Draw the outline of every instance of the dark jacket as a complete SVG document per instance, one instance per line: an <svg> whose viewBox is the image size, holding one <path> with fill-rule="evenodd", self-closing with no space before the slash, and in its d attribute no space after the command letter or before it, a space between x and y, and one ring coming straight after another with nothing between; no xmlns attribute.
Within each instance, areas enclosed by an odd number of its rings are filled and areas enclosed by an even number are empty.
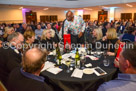
<svg viewBox="0 0 136 91"><path fill-rule="evenodd" d="M10 48L6 49L0 48L0 79L5 86L7 86L7 81L9 74L13 69L17 67L21 67L20 62L21 64L21 55L17 53L12 49Z"/></svg>
<svg viewBox="0 0 136 91"><path fill-rule="evenodd" d="M13 70L10 74L8 81L8 91L52 91L51 87L49 87L49 85L44 82L39 81L31 78L29 78L25 76L21 73L20 68L17 68Z"/></svg>
<svg viewBox="0 0 136 91"><path fill-rule="evenodd" d="M105 28L102 29L103 36L105 36L107 31L107 29Z"/></svg>
<svg viewBox="0 0 136 91"><path fill-rule="evenodd" d="M52 51L54 48L53 43L55 43L55 42L54 38L50 38L52 39L48 39L44 40L44 39L41 41L42 45L42 47L47 49L48 51ZM43 46L43 44L44 44L44 45Z"/></svg>

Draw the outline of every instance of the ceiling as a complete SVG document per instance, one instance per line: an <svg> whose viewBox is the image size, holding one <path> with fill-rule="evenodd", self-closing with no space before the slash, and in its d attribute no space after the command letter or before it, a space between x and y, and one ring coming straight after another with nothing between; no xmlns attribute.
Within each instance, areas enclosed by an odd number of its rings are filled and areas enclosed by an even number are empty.
<svg viewBox="0 0 136 91"><path fill-rule="evenodd" d="M0 4L0 8L10 8L19 9L21 7L26 8L32 10L42 10L48 8L48 10L81 10L79 9L86 10L98 10L105 9L109 9L113 7L118 8L131 8L129 7L125 4L117 4L105 5L93 6L81 8L67 8L55 7L51 7L37 6L33 6L19 5L12 5L4 4ZM135 9L136 7L136 2L132 3L126 3L130 5L132 5Z"/></svg>
<svg viewBox="0 0 136 91"><path fill-rule="evenodd" d="M25 6L23 5L28 6L36 6L47 7L51 7L66 8L78 8L89 7L100 6L107 5L116 4L120 4L129 3L136 2L136 0L0 0L0 4L13 5L20 5Z"/></svg>

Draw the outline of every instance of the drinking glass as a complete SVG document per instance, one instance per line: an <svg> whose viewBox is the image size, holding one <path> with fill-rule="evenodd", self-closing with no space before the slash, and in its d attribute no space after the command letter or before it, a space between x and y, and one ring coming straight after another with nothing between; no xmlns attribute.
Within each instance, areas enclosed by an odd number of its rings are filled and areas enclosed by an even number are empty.
<svg viewBox="0 0 136 91"><path fill-rule="evenodd" d="M110 60L107 59L107 51L104 51L103 55L104 55L103 65L106 67L108 67L110 63Z"/></svg>
<svg viewBox="0 0 136 91"><path fill-rule="evenodd" d="M84 69L85 68L85 64L86 60L84 55L82 56L81 57L81 61L82 65L81 69Z"/></svg>
<svg viewBox="0 0 136 91"><path fill-rule="evenodd" d="M69 73L70 73L70 68L69 67L71 62L72 61L68 60L67 59L66 64L68 68L66 72Z"/></svg>
<svg viewBox="0 0 136 91"><path fill-rule="evenodd" d="M106 68L107 67L110 65L110 60L106 59L103 60L103 64Z"/></svg>

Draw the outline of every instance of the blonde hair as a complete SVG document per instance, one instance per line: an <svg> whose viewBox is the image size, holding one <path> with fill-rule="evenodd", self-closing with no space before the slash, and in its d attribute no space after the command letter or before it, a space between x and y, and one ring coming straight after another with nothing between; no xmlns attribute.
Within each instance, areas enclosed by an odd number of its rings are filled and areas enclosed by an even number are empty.
<svg viewBox="0 0 136 91"><path fill-rule="evenodd" d="M44 40L42 39L46 40L46 35L49 30L50 32L50 29L44 29L42 33L41 40Z"/></svg>
<svg viewBox="0 0 136 91"><path fill-rule="evenodd" d="M117 37L116 29L114 28L109 28L107 31L107 39L116 39Z"/></svg>
<svg viewBox="0 0 136 91"><path fill-rule="evenodd" d="M31 37L35 36L35 32L31 30L27 30L24 32L24 36L25 40L28 40L28 38L33 38Z"/></svg>
<svg viewBox="0 0 136 91"><path fill-rule="evenodd" d="M52 29L50 29L51 33L51 36L54 37L55 35L55 31Z"/></svg>
<svg viewBox="0 0 136 91"><path fill-rule="evenodd" d="M97 39L98 40L102 39L102 32L101 28L95 28L94 30L96 31Z"/></svg>
<svg viewBox="0 0 136 91"><path fill-rule="evenodd" d="M5 38L8 37L8 33L13 30L15 29L12 27L6 27L5 30L3 37Z"/></svg>

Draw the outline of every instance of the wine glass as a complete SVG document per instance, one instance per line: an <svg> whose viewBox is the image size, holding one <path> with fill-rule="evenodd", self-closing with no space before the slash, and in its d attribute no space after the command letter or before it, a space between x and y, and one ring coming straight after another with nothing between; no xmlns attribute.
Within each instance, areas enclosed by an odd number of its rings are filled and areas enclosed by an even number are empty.
<svg viewBox="0 0 136 91"><path fill-rule="evenodd" d="M103 64L106 68L107 67L110 65L110 60L106 59L103 60Z"/></svg>
<svg viewBox="0 0 136 91"><path fill-rule="evenodd" d="M69 68L71 62L72 61L68 60L65 62L68 68L66 72L69 73L70 73L70 69Z"/></svg>
<svg viewBox="0 0 136 91"><path fill-rule="evenodd" d="M108 58L107 57L107 51L104 51L103 56L104 54L104 59Z"/></svg>
<svg viewBox="0 0 136 91"><path fill-rule="evenodd" d="M86 63L85 55L82 55L81 57L81 61L82 65L81 69L84 69L85 67L85 61Z"/></svg>
<svg viewBox="0 0 136 91"><path fill-rule="evenodd" d="M111 61L107 59L107 51L104 51L103 55L104 55L103 65L106 67L109 66L110 62Z"/></svg>

